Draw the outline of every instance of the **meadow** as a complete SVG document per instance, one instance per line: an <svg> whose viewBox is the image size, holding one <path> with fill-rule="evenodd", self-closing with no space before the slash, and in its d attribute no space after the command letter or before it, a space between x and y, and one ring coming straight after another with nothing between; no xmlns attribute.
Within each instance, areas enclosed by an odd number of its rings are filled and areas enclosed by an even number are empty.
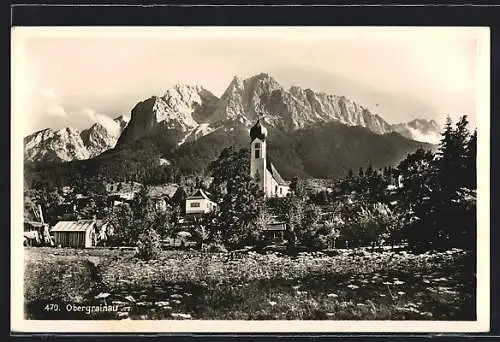
<svg viewBox="0 0 500 342"><path fill-rule="evenodd" d="M90 249L84 250L26 247L25 252L25 311L27 319L177 319L256 320L475 320L475 259L470 253L458 249L420 254L413 254L404 250L382 249L378 250L360 249L333 250L322 252L300 253L296 258L277 253L259 254L255 252L229 253L204 253L197 251L163 251L159 259L147 261L136 258L134 251L114 249ZM119 309L112 312L69 312L63 308L69 303L90 306L113 305ZM57 303L58 311L49 306Z"/></svg>

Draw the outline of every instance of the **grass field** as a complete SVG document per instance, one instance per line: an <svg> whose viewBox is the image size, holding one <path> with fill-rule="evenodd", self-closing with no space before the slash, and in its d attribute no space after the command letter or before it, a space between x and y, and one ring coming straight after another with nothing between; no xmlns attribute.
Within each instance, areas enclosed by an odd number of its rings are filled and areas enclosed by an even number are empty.
<svg viewBox="0 0 500 342"><path fill-rule="evenodd" d="M476 320L474 259L470 254L459 250L415 255L406 252L353 250L340 250L331 256L321 253L304 253L295 258L276 254L262 255L253 252L235 255L227 254L204 254L193 251L164 251L158 260L144 261L135 258L133 251L99 249L81 250L46 248L25 248L25 293L26 315L28 319L192 319L295 320ZM78 304L86 306L113 305L118 310L110 312L68 312L65 308L67 304ZM59 311L54 310L54 304L58 305Z"/></svg>

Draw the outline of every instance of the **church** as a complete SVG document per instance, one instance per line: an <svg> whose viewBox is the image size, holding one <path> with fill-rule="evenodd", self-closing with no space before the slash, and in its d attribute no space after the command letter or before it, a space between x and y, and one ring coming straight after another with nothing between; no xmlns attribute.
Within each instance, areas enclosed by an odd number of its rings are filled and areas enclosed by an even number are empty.
<svg viewBox="0 0 500 342"><path fill-rule="evenodd" d="M269 159L266 150L266 145L267 129L261 124L259 119L255 125L250 129L251 151L250 175L258 184L260 189L264 191L266 197L285 197L290 190L289 183L283 179Z"/></svg>

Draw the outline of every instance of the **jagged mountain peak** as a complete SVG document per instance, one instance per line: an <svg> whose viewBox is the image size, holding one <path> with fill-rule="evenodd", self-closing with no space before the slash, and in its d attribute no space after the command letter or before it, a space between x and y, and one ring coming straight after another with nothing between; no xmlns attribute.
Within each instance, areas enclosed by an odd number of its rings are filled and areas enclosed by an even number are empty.
<svg viewBox="0 0 500 342"><path fill-rule="evenodd" d="M127 123L127 117L120 117L104 122L96 122L90 127L81 131L72 127L66 127L56 130L49 128L36 132L24 138L24 150L25 160L34 161L54 162L78 160L86 159L94 157L109 149L114 147L120 135Z"/></svg>
<svg viewBox="0 0 500 342"><path fill-rule="evenodd" d="M47 129L36 132L24 138L24 151L25 159L31 161L69 161L77 159L87 159L90 155L86 148L80 135L80 130L69 127L58 129L59 130Z"/></svg>
<svg viewBox="0 0 500 342"><path fill-rule="evenodd" d="M397 132L405 137L413 140L435 144L439 143L441 136L441 128L434 119L430 119L432 120L418 118L405 123L401 123L393 125L392 126L393 131Z"/></svg>
<svg viewBox="0 0 500 342"><path fill-rule="evenodd" d="M271 125L288 131L308 126L315 123L335 121L352 126L358 125L366 127L376 133L382 134L390 132L390 125L379 116L373 114L365 108L343 96L339 96L315 91L309 88L302 88L295 84L286 91L272 76L266 73L261 73L245 79L236 76L225 91L214 114L210 118L211 122L218 123L226 121L235 121L250 125L259 117L264 117L266 122Z"/></svg>
<svg viewBox="0 0 500 342"><path fill-rule="evenodd" d="M206 123L208 117L213 111L219 99L213 94L202 86L196 85L177 84L166 90L163 96L153 96L146 100L138 103L131 111L131 118L129 123L118 140L117 146L122 146L149 134L159 129L175 130L183 132L186 134L197 127L202 123Z"/></svg>
<svg viewBox="0 0 500 342"><path fill-rule="evenodd" d="M418 129L424 129L439 130L439 126L435 120L431 119L431 120L419 118L417 118L413 120L408 122L408 125L413 128Z"/></svg>

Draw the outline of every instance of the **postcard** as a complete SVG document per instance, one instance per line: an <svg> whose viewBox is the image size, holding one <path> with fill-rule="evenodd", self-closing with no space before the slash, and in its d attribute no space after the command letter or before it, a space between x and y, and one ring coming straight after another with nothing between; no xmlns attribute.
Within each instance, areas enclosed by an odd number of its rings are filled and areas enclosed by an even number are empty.
<svg viewBox="0 0 500 342"><path fill-rule="evenodd" d="M485 332L489 330L489 235L490 51L488 27L365 27L12 27L12 36L11 323L12 332L158 332L169 333L350 332Z"/></svg>

